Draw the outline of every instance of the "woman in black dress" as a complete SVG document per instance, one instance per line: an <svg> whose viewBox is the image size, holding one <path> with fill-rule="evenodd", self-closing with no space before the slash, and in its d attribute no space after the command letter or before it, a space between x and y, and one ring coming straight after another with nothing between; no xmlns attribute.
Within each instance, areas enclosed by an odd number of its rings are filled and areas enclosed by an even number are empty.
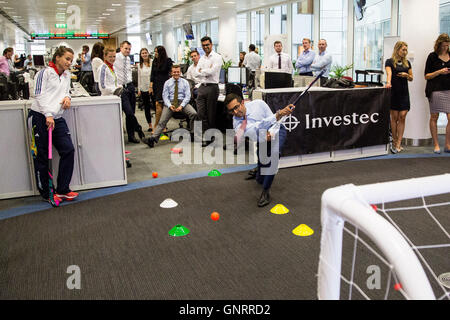
<svg viewBox="0 0 450 320"><path fill-rule="evenodd" d="M150 88L150 94L154 95L155 106L156 110L155 115L155 121L154 128L156 128L159 122L162 113L162 109L164 105L162 95L164 84L170 77L171 68L173 63L171 59L167 57L166 49L162 46L157 46L155 49L155 56L152 64Z"/></svg>
<svg viewBox="0 0 450 320"><path fill-rule="evenodd" d="M437 127L437 122L440 112L445 113L447 117L447 121L444 152L450 153L450 51L449 47L450 43L450 38L448 34L442 33L435 42L434 52L430 53L426 62L425 71L425 79L427 80L426 89L426 95L429 100L430 110L430 131L433 139L434 147L434 153L440 154L441 152L438 140Z"/></svg>
<svg viewBox="0 0 450 320"><path fill-rule="evenodd" d="M406 116L410 108L410 101L407 81L412 81L413 79L411 64L406 58L408 51L408 46L405 42L399 41L395 44L393 53L391 58L387 60L385 65L387 76L386 88L391 89L391 98L390 119L393 142L391 148L391 153L397 153L403 150L401 146L405 125Z"/></svg>

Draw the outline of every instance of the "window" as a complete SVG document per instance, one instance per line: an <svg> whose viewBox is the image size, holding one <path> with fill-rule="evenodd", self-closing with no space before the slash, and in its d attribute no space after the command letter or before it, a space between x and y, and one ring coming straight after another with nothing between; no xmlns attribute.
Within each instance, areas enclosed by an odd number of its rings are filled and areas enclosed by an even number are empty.
<svg viewBox="0 0 450 320"><path fill-rule="evenodd" d="M287 16L287 5L281 5L283 6L279 6L270 8L270 16L269 20L270 30L270 34L285 34L286 32Z"/></svg>
<svg viewBox="0 0 450 320"><path fill-rule="evenodd" d="M218 52L219 42L219 26L218 19L215 19L210 21L210 31L211 29L210 36L211 37L213 44L213 48L215 52Z"/></svg>
<svg viewBox="0 0 450 320"><path fill-rule="evenodd" d="M440 0L440 33L445 33L450 34L450 0Z"/></svg>
<svg viewBox="0 0 450 320"><path fill-rule="evenodd" d="M308 38L312 40L312 45L314 45L313 32L313 14L305 13L309 11L303 11L301 6L298 5L300 4L296 2L292 4L292 59L296 60L302 51L302 42L303 38Z"/></svg>
<svg viewBox="0 0 450 320"><path fill-rule="evenodd" d="M208 34L207 31L207 23L205 22L201 22L199 26L200 26L199 30L200 32L199 39L200 39Z"/></svg>
<svg viewBox="0 0 450 320"><path fill-rule="evenodd" d="M354 44L354 70L364 70L368 69L373 70L382 70L384 65L382 60L383 52L383 40L385 36L389 36L391 27L391 0L367 0L363 19L359 21L355 21Z"/></svg>
<svg viewBox="0 0 450 320"><path fill-rule="evenodd" d="M331 54L333 59L333 65L345 66L347 63L347 24L348 0L321 0L320 7L320 38L327 40L327 52ZM318 40L315 43L315 48L317 48Z"/></svg>
<svg viewBox="0 0 450 320"><path fill-rule="evenodd" d="M251 12L251 43L255 44L256 48L258 48L260 56L263 57L264 35L265 21L265 17L264 10L257 10L259 11L255 11Z"/></svg>
<svg viewBox="0 0 450 320"><path fill-rule="evenodd" d="M130 54L132 55L137 53L138 55L141 48L141 37L139 36L131 36L129 35L127 39L131 44L131 50Z"/></svg>
<svg viewBox="0 0 450 320"><path fill-rule="evenodd" d="M31 44L30 49L32 55L45 55L46 53L46 49L45 40L34 40L34 43ZM35 43L38 41L42 41L42 43Z"/></svg>
<svg viewBox="0 0 450 320"><path fill-rule="evenodd" d="M247 52L248 51L248 47L249 45L247 41L247 13L242 13L244 14L238 14L237 17L237 38L238 50L239 52L243 51Z"/></svg>

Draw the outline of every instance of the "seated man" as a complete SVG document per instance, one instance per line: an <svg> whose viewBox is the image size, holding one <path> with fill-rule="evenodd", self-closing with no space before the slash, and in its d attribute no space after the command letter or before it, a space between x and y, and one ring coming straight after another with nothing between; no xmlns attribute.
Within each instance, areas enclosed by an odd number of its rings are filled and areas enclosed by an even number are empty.
<svg viewBox="0 0 450 320"><path fill-rule="evenodd" d="M162 115L157 127L151 137L145 141L151 149L152 147L153 149L155 141L157 143L161 133L172 116L174 112L181 112L189 117L190 124L189 128L193 133L194 122L197 118L197 113L193 107L189 103L191 95L188 81L180 77L181 75L181 69L179 65L172 65L172 77L164 83L162 96L164 101L165 106L163 109Z"/></svg>
<svg viewBox="0 0 450 320"><path fill-rule="evenodd" d="M257 203L259 207L267 206L271 201L269 192L276 173L278 169L278 159L286 138L287 132L283 125L281 125L277 122L284 116L291 114L294 107L293 105L289 105L282 109L280 109L274 114L268 105L262 100L254 100L250 102L246 102L238 95L231 93L226 96L224 103L229 114L233 115L233 127L236 133L236 142L239 143L240 139L245 136L258 143L257 144L258 165L256 170L251 170L248 175L252 178L256 178L257 182L262 185L263 189L262 193ZM265 143L267 148L262 148ZM263 150L268 150L266 155Z"/></svg>

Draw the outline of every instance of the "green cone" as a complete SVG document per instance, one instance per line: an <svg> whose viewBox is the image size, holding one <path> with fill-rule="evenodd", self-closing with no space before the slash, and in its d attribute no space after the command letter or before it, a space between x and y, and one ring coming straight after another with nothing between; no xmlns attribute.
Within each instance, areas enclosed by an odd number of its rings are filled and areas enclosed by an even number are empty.
<svg viewBox="0 0 450 320"><path fill-rule="evenodd" d="M190 233L190 230L182 225L176 225L169 231L169 235L172 236L176 237L180 236L184 236Z"/></svg>
<svg viewBox="0 0 450 320"><path fill-rule="evenodd" d="M217 170L213 170L209 172L208 175L208 176L213 177L221 176L222 174Z"/></svg>

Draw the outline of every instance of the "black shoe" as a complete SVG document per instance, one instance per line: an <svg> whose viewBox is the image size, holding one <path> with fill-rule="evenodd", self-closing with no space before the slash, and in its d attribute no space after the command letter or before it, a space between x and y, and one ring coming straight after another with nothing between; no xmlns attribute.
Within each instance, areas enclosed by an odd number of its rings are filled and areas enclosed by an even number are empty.
<svg viewBox="0 0 450 320"><path fill-rule="evenodd" d="M258 168L255 168L249 171L247 177L246 175L245 180L249 180L256 179L257 169Z"/></svg>
<svg viewBox="0 0 450 320"><path fill-rule="evenodd" d="M142 130L141 128L139 131L137 131L139 137L142 141L145 137L145 135L143 131Z"/></svg>
<svg viewBox="0 0 450 320"><path fill-rule="evenodd" d="M128 142L133 143L139 143L139 139L138 141L134 136L132 136L128 138Z"/></svg>
<svg viewBox="0 0 450 320"><path fill-rule="evenodd" d="M269 193L269 190L263 190L263 191L257 204L258 204L259 207L263 207L269 204L271 200Z"/></svg>
<svg viewBox="0 0 450 320"><path fill-rule="evenodd" d="M153 148L155 143L157 143L157 140L153 137L148 138L145 142L150 148Z"/></svg>

